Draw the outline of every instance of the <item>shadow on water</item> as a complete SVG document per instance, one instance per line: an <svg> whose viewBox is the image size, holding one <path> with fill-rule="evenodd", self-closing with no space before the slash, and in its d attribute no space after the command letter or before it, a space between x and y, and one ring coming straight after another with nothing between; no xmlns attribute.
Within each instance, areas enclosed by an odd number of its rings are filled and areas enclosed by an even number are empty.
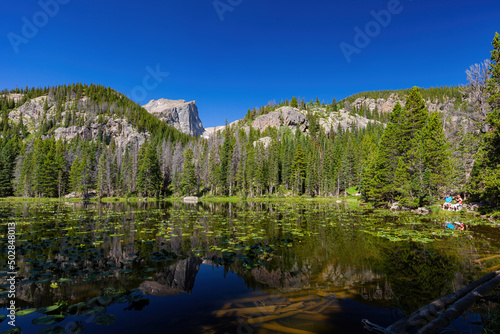
<svg viewBox="0 0 500 334"><path fill-rule="evenodd" d="M418 215L385 212L325 203L206 203L188 204L177 202L83 204L67 203L22 203L1 201L0 220L5 231L7 222L16 222L17 252L16 306L20 309L15 324L29 334L44 330L58 333L73 328L75 332L91 333L162 332L166 328L175 333L197 332L214 333L301 333L362 333L360 320L366 317L384 326L447 293L460 289L487 270L500 266L500 235L492 227L471 227L464 231L448 230L434 217L421 219ZM8 284L4 284L0 292L1 314L7 314ZM0 262L6 263L8 238L2 233ZM453 324L465 331L478 329L462 319ZM0 276L5 283L9 270L3 267ZM0 325L0 331L10 329L5 319Z"/></svg>

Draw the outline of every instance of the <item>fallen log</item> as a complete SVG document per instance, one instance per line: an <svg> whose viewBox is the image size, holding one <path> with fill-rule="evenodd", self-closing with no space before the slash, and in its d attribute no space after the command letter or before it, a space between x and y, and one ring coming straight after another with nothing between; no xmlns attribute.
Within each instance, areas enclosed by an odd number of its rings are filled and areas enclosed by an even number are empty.
<svg viewBox="0 0 500 334"><path fill-rule="evenodd" d="M263 328L282 333L293 334L314 334L313 332L297 329L286 327L274 322L270 323L266 323L261 326Z"/></svg>
<svg viewBox="0 0 500 334"><path fill-rule="evenodd" d="M313 312L309 313L309 311L306 311L306 312L295 315L294 318L303 320L316 321L323 321L329 319L329 317L322 314L318 314Z"/></svg>
<svg viewBox="0 0 500 334"><path fill-rule="evenodd" d="M277 307L278 306L272 305L270 306L247 307L240 308L240 307L236 308L214 311L213 314L217 317L231 316L236 315L240 316L244 315L260 313L268 313L266 314L274 313Z"/></svg>
<svg viewBox="0 0 500 334"><path fill-rule="evenodd" d="M402 319L387 327L388 330L397 333L403 333L408 331L408 329L416 326L420 327L424 326L438 316L438 312L443 311L447 307L463 297L478 287L489 281L498 275L500 272L490 272L478 280L472 283L466 287L445 296L421 308L413 313L409 316Z"/></svg>
<svg viewBox="0 0 500 334"><path fill-rule="evenodd" d="M371 322L366 319L363 319L362 322L364 328L371 332L379 334L397 334L383 327L378 325Z"/></svg>
<svg viewBox="0 0 500 334"><path fill-rule="evenodd" d="M483 272L498 271L500 269L500 265L495 265L497 266L490 267L483 270Z"/></svg>
<svg viewBox="0 0 500 334"><path fill-rule="evenodd" d="M301 309L287 312L279 314L270 315L261 317L257 317L248 319L247 322L248 324L252 324L261 322L264 323L277 320L279 319L288 318L304 312L305 311L309 311L316 308L320 307L328 302L326 301L328 300L324 300L317 303L312 303Z"/></svg>
<svg viewBox="0 0 500 334"><path fill-rule="evenodd" d="M487 274L480 279L457 291L449 294L425 306L385 328L370 322L366 319L362 319L362 323L367 330L381 334L395 334L406 333L412 328L417 327L422 330L433 322L433 324L426 329L426 332L418 332L423 334L436 333L430 329L438 331L442 328L437 326L446 325L467 310L472 303L482 298L484 294L490 291L500 283L500 271L494 271ZM439 313L446 310L440 317Z"/></svg>
<svg viewBox="0 0 500 334"><path fill-rule="evenodd" d="M448 325L452 321L458 317L466 311L469 307L471 305L496 287L500 282L500 274L495 277L483 285L477 288L461 299L456 302L438 317L434 320L429 323L421 329L418 333L421 334L433 334L437 332Z"/></svg>
<svg viewBox="0 0 500 334"><path fill-rule="evenodd" d="M500 257L500 254L498 254L496 255L490 256L474 260L473 262L478 263L479 263L493 259Z"/></svg>

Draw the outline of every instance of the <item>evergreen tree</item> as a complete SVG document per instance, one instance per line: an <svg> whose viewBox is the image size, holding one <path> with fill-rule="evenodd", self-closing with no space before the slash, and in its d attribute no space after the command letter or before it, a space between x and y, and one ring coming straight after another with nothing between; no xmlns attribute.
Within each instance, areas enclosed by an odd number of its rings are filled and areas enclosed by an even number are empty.
<svg viewBox="0 0 500 334"><path fill-rule="evenodd" d="M306 176L306 162L305 155L303 152L302 146L299 144L296 149L291 169L292 174L293 178L293 191L300 196L303 192L304 181Z"/></svg>
<svg viewBox="0 0 500 334"><path fill-rule="evenodd" d="M398 102L394 107L390 117L391 121L387 125L380 142L376 158L372 160L365 177L363 193L366 199L378 202L393 202L396 196L394 185L394 177L399 159L404 153L404 147L402 133L403 111L401 106ZM369 176L369 179L365 178Z"/></svg>
<svg viewBox="0 0 500 334"><path fill-rule="evenodd" d="M195 164L193 160L193 152L191 148L188 148L184 154L185 159L184 160L184 164L181 181L181 186L183 194L190 196L191 195L197 195L198 181L196 175L196 169Z"/></svg>
<svg viewBox="0 0 500 334"><path fill-rule="evenodd" d="M429 117L423 129L416 134L414 148L408 153L412 158L410 168L422 185L418 188L424 189L425 194L429 196L437 195L439 189L443 188L450 180L453 175L450 164L449 146L444 133L440 116L437 112L433 112ZM420 206L425 203L419 203Z"/></svg>
<svg viewBox="0 0 500 334"><path fill-rule="evenodd" d="M103 149L101 155L99 159L98 169L97 184L97 189L99 197L100 198L104 197L105 189L107 184L106 179L107 181L107 168L106 164L107 158L106 153L106 149Z"/></svg>
<svg viewBox="0 0 500 334"><path fill-rule="evenodd" d="M83 168L82 164L80 162L80 158L76 157L72 164L69 175L70 190L76 192L80 190L80 185L82 176Z"/></svg>
<svg viewBox="0 0 500 334"><path fill-rule="evenodd" d="M428 113L425 103L419 91L418 87L413 87L410 92L407 98L404 111L402 115L403 120L402 123L402 131L400 140L402 152L407 152L411 148L412 142L416 135L424 126L427 119Z"/></svg>
<svg viewBox="0 0 500 334"><path fill-rule="evenodd" d="M481 149L478 153L473 169L470 191L476 197L490 201L491 206L496 207L500 206L500 36L497 32L492 43L493 47L493 51L491 51L490 76L487 86L487 93L489 94L488 103L490 107L490 112L487 116L486 120L489 127L490 131L484 134L484 141Z"/></svg>
<svg viewBox="0 0 500 334"><path fill-rule="evenodd" d="M229 190L229 182L228 177L230 172L232 159L233 147L233 137L228 126L226 120L226 128L224 140L222 147L220 151L220 164L219 183L221 187L221 192L223 195L227 195Z"/></svg>
<svg viewBox="0 0 500 334"><path fill-rule="evenodd" d="M16 137L9 138L0 138L0 197L4 197L13 195L14 190L12 182L15 164L15 160L19 150L18 142Z"/></svg>
<svg viewBox="0 0 500 334"><path fill-rule="evenodd" d="M138 189L143 196L154 196L159 197L163 181L161 177L161 173L157 156L156 148L151 144L144 144L141 148L139 155L137 178L137 185Z"/></svg>

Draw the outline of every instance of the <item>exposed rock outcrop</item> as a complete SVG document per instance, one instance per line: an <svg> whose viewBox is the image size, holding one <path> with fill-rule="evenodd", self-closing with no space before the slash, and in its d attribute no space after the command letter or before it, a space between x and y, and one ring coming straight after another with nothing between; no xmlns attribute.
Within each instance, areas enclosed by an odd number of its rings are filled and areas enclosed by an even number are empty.
<svg viewBox="0 0 500 334"><path fill-rule="evenodd" d="M220 131L224 131L226 127L225 125L221 126L218 126L205 128L203 134L201 135L202 137L207 139L216 134ZM227 125L230 127L236 126L241 120L237 120ZM244 128L248 128L246 125Z"/></svg>
<svg viewBox="0 0 500 334"><path fill-rule="evenodd" d="M199 117L198 113L198 109L195 101L186 102L185 100L178 100L161 99L157 100L152 100L142 107L159 119L174 127L182 132L192 136L200 136L205 130Z"/></svg>
<svg viewBox="0 0 500 334"><path fill-rule="evenodd" d="M268 148L272 141L272 138L270 137L263 137L253 142L254 147L255 147L260 143L262 143L263 144L264 148Z"/></svg>
<svg viewBox="0 0 500 334"><path fill-rule="evenodd" d="M350 128L354 127L359 129L366 128L370 124L380 123L380 122L363 117L356 114L351 114L347 112L342 108L339 112L331 112L328 116L323 118L319 118L319 122L320 126L324 129L325 133L329 134L332 130L335 134L340 126L344 131Z"/></svg>
<svg viewBox="0 0 500 334"><path fill-rule="evenodd" d="M88 126L73 126L65 128L63 127L57 128L54 132L54 136L56 140L60 138L70 140L78 136L87 140L96 139L99 135L100 131L105 136L114 138L117 147L125 149L123 148L130 146L140 147L149 137L149 133L140 133L129 123L124 120L118 119L108 119L104 125L96 123L93 123Z"/></svg>
<svg viewBox="0 0 500 334"><path fill-rule="evenodd" d="M364 105L370 109L370 111L374 111L376 107L380 112L391 112L398 101L402 107L405 107L405 99L401 99L397 94L392 94L386 99L380 98L376 99L372 98L358 98L352 103L352 107L360 108ZM454 99L450 99L443 103L434 101L426 101L426 106L431 112L434 111L452 110L454 106Z"/></svg>
<svg viewBox="0 0 500 334"><path fill-rule="evenodd" d="M280 108L275 111L262 115L256 117L252 122L251 127L256 130L263 131L269 127L278 128L283 127L287 127L293 130L298 129L306 134L309 130L310 122L308 118L308 111L286 106ZM359 129L366 128L368 124L380 123L376 121L354 114L347 112L343 109L336 112L327 112L325 108L319 108L310 112L316 114L318 122L327 135L332 131L336 133L339 127L344 131L350 128L355 127ZM211 128L207 128L202 136L205 138L209 138L214 135L219 131L224 131L226 126L218 126ZM248 133L249 127L245 125L241 125L241 119L230 124L229 127L239 126ZM263 142L267 146L269 142Z"/></svg>
<svg viewBox="0 0 500 334"><path fill-rule="evenodd" d="M78 136L83 139L88 140L94 140L101 136L109 139L113 138L117 147L124 149L128 146L140 147L151 135L146 132L140 132L131 124L123 119L106 116L99 120L99 116L84 112L85 108L93 108L87 97L83 97L78 100L69 100L62 107L61 113L62 123L68 118L73 118L73 121L80 125L63 126L57 125L52 130L46 137L54 136L56 140L59 139L71 140ZM23 124L27 127L29 132L34 133L41 127L44 122L56 118L58 113L56 105L51 101L47 105L48 109L44 110L45 100L49 98L46 96L41 96L30 100L10 112L9 117L14 123L19 123L22 117ZM71 110L73 106L77 104L83 108L80 110Z"/></svg>
<svg viewBox="0 0 500 334"><path fill-rule="evenodd" d="M264 115L259 116L253 121L252 126L254 129L262 131L269 127L273 127L278 128L282 126L287 126L290 128L299 128L303 132L305 132L309 126L309 122L306 116L298 109L291 107L281 107L275 111Z"/></svg>

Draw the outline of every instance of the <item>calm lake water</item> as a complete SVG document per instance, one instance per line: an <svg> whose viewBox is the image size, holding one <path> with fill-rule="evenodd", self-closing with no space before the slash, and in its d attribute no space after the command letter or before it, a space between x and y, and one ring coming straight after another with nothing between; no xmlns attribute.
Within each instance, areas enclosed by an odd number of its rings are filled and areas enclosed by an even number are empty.
<svg viewBox="0 0 500 334"><path fill-rule="evenodd" d="M461 288L489 271L500 268L500 235L497 229L457 215L446 219L465 223L466 230L449 229L443 217L369 210L362 207L339 204L309 202L297 203L215 203L187 204L175 202L94 204L86 205L71 203L20 203L0 200L2 290L0 292L1 314L8 314L7 222L16 222L17 245L16 324L25 333L197 333L365 333L360 322L365 318L385 327L403 316L444 295ZM479 333L482 309L474 309L452 323L448 329L464 333ZM0 332L11 329L8 318L0 323Z"/></svg>

